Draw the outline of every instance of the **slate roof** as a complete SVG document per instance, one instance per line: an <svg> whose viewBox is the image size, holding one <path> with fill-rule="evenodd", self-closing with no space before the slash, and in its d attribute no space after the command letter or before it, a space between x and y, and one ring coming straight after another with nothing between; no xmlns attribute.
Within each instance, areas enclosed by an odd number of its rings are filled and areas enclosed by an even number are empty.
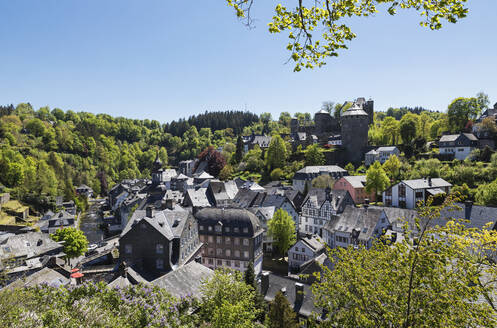
<svg viewBox="0 0 497 328"><path fill-rule="evenodd" d="M374 149L371 150L365 154L373 155L376 155L380 153L376 150Z"/></svg>
<svg viewBox="0 0 497 328"><path fill-rule="evenodd" d="M364 188L366 183L366 176L364 175L360 175L362 176L344 176L343 179L344 179L349 183L350 183L353 188Z"/></svg>
<svg viewBox="0 0 497 328"><path fill-rule="evenodd" d="M46 267L26 277L17 279L10 284L5 287L7 289L13 289L27 287L34 287L39 286L43 284L53 287L58 287L63 286L69 284L70 280L58 272L52 269Z"/></svg>
<svg viewBox="0 0 497 328"><path fill-rule="evenodd" d="M203 208L196 213L195 216L199 224L215 225L221 222L223 226L235 228L236 227L241 229L248 228L248 235L252 237L256 235L260 232L262 232L262 227L258 218L251 212L245 209L235 208Z"/></svg>
<svg viewBox="0 0 497 328"><path fill-rule="evenodd" d="M245 208L251 207L254 202L256 197L258 196L258 192L245 189L240 189L233 200L233 203L240 207Z"/></svg>
<svg viewBox="0 0 497 328"><path fill-rule="evenodd" d="M326 166L307 166L296 172L296 176L304 174L304 175L313 174L335 173L346 173L348 172L344 169L336 165L330 165Z"/></svg>
<svg viewBox="0 0 497 328"><path fill-rule="evenodd" d="M300 303L296 302L296 292L295 283L302 283L298 281L287 278L282 277L269 273L269 283L268 290L264 293L263 291L264 299L269 302L273 300L278 292L283 290L286 292L284 294L287 299L294 310L298 314L305 317L309 317L313 312L320 313L320 312L314 305L314 298L309 284L303 284L304 289L303 302Z"/></svg>
<svg viewBox="0 0 497 328"><path fill-rule="evenodd" d="M204 171L198 175L195 175L195 179L213 179L214 177L208 173Z"/></svg>
<svg viewBox="0 0 497 328"><path fill-rule="evenodd" d="M337 220L332 220L327 223L325 229L329 231L335 231L351 233L353 229L360 231L358 239L367 241L373 236L374 230L380 218L383 211L381 208L372 208L370 207L358 208L351 206L346 206L344 212L339 216Z"/></svg>
<svg viewBox="0 0 497 328"><path fill-rule="evenodd" d="M377 152L392 152L398 148L395 146L385 146L377 148Z"/></svg>
<svg viewBox="0 0 497 328"><path fill-rule="evenodd" d="M177 171L174 169L165 169L162 174L162 177L164 181L172 180L170 179L173 178L177 176Z"/></svg>
<svg viewBox="0 0 497 328"><path fill-rule="evenodd" d="M309 190L308 194L304 200L302 204L304 204L308 201L311 201L314 206L320 208L326 200L326 190L324 189L314 188ZM346 198L348 193L348 190L330 190L331 196L331 204L334 210L338 209Z"/></svg>
<svg viewBox="0 0 497 328"><path fill-rule="evenodd" d="M353 106L341 114L342 118L344 116L353 116L357 115L364 116L368 116L368 114L361 108L357 106Z"/></svg>
<svg viewBox="0 0 497 328"><path fill-rule="evenodd" d="M273 217L276 210L277 209L273 206L269 206L267 207L253 207L248 209L248 210L257 215L259 213L264 217L266 221L270 220Z"/></svg>
<svg viewBox="0 0 497 328"><path fill-rule="evenodd" d="M268 148L272 138L271 136L267 136L257 135L259 136L254 136L253 140L250 142L253 144L257 144L262 148Z"/></svg>
<svg viewBox="0 0 497 328"><path fill-rule="evenodd" d="M441 218L434 221L432 225L437 225L441 226L445 224L448 220L469 220L469 222L464 221L460 222L469 228L476 228L483 229L487 223L491 223L490 229L494 227L497 221L497 208L493 207L489 207L476 205L470 205L467 209L466 204L462 203L457 203L454 205L460 209L453 208L450 211L448 208L441 210Z"/></svg>
<svg viewBox="0 0 497 328"><path fill-rule="evenodd" d="M136 210L121 233L120 237L122 237L132 230L133 226L143 221L147 223L169 240L173 240L173 233L171 227L167 224L167 220L164 214L164 211L154 211L153 218L146 217L146 210Z"/></svg>
<svg viewBox="0 0 497 328"><path fill-rule="evenodd" d="M310 235L312 236L306 236L304 237L299 240L303 243L315 253L320 251L324 249L325 248L325 244L324 243L319 237L315 235Z"/></svg>
<svg viewBox="0 0 497 328"><path fill-rule="evenodd" d="M478 139L471 133L460 133L462 134L443 135L442 136L439 141L440 142L451 142L455 141L462 135L463 135L468 139L472 141L477 141Z"/></svg>
<svg viewBox="0 0 497 328"><path fill-rule="evenodd" d="M187 189L186 193L191 201L193 207L210 207L211 205L207 197L207 188L199 188L198 190L192 189Z"/></svg>
<svg viewBox="0 0 497 328"><path fill-rule="evenodd" d="M61 250L63 246L62 244L54 241L46 234L39 232L30 232L23 234L15 235L11 236L0 245L0 259L6 259L14 257L26 256L28 258L39 256L59 249Z"/></svg>
<svg viewBox="0 0 497 328"><path fill-rule="evenodd" d="M414 229L414 221L417 216L418 218L418 211L411 209L405 209L394 207L388 207L370 206L370 209L376 208L384 211L386 216L393 227L395 231L401 231L403 226L406 222L410 224L410 229Z"/></svg>
<svg viewBox="0 0 497 328"><path fill-rule="evenodd" d="M202 282L214 276L214 271L194 261L191 262L152 281L151 284L164 289L173 296L177 298L192 296L198 299L202 296L201 288Z"/></svg>
<svg viewBox="0 0 497 328"><path fill-rule="evenodd" d="M402 180L402 182L412 189L426 189L437 188L450 187L453 185L441 178L432 178L431 180L431 184L430 186L429 179L422 179L406 180Z"/></svg>

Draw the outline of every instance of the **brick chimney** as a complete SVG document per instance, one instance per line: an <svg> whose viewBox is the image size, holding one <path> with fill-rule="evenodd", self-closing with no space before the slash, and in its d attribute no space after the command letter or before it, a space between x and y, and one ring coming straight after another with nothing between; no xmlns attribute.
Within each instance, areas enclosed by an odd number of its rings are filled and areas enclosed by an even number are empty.
<svg viewBox="0 0 497 328"><path fill-rule="evenodd" d="M263 272L261 278L261 291L264 296L267 292L269 288L269 272Z"/></svg>
<svg viewBox="0 0 497 328"><path fill-rule="evenodd" d="M298 304L302 304L304 300L304 285L301 283L296 282L295 285L295 302Z"/></svg>

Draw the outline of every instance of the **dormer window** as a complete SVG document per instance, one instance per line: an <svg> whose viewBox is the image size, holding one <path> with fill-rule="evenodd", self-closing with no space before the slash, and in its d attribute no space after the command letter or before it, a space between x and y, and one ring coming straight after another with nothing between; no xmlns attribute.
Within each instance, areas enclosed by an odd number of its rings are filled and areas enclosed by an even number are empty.
<svg viewBox="0 0 497 328"><path fill-rule="evenodd" d="M156 253L159 254L163 254L164 250L164 248L163 244L157 244L156 247Z"/></svg>

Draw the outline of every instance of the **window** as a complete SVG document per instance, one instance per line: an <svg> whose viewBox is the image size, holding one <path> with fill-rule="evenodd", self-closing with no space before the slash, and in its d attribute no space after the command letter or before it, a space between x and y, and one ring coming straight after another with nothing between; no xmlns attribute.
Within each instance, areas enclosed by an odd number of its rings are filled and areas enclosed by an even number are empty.
<svg viewBox="0 0 497 328"><path fill-rule="evenodd" d="M200 237L200 241L204 242L204 235L200 235L199 239Z"/></svg>
<svg viewBox="0 0 497 328"><path fill-rule="evenodd" d="M243 241L243 245L245 246L249 246L249 239L248 238L244 238Z"/></svg>
<svg viewBox="0 0 497 328"><path fill-rule="evenodd" d="M222 237L221 236L217 236L216 238L216 242L217 244L221 244L222 242Z"/></svg>
<svg viewBox="0 0 497 328"><path fill-rule="evenodd" d="M226 249L225 252L227 257L231 257L231 250L230 249Z"/></svg>
<svg viewBox="0 0 497 328"><path fill-rule="evenodd" d="M217 260L217 265L221 265L220 266L222 265L222 260Z"/></svg>
<svg viewBox="0 0 497 328"><path fill-rule="evenodd" d="M247 258L248 260L249 256L249 252L248 251L244 251L244 258Z"/></svg>
<svg viewBox="0 0 497 328"><path fill-rule="evenodd" d="M157 244L156 247L156 253L159 254L163 254L164 250L164 248L163 244Z"/></svg>
<svg viewBox="0 0 497 328"><path fill-rule="evenodd" d="M399 197L406 197L406 188L404 184L400 184L399 187Z"/></svg>
<svg viewBox="0 0 497 328"><path fill-rule="evenodd" d="M208 248L208 255L214 255L214 249L212 248Z"/></svg>
<svg viewBox="0 0 497 328"><path fill-rule="evenodd" d="M416 191L415 196L417 198L423 198L423 192L421 191Z"/></svg>
<svg viewBox="0 0 497 328"><path fill-rule="evenodd" d="M215 232L221 232L222 230L222 226L220 225L216 225L215 228Z"/></svg>
<svg viewBox="0 0 497 328"><path fill-rule="evenodd" d="M238 258L240 257L240 251L239 250L235 250L234 255L237 259Z"/></svg>
<svg viewBox="0 0 497 328"><path fill-rule="evenodd" d="M219 248L216 249L216 254L217 256L221 256L223 253L223 249Z"/></svg>
<svg viewBox="0 0 497 328"><path fill-rule="evenodd" d="M237 227L234 228L234 233L239 233L239 228Z"/></svg>
<svg viewBox="0 0 497 328"><path fill-rule="evenodd" d="M225 237L225 244L228 244L226 245L231 244L231 238L229 237Z"/></svg>
<svg viewBox="0 0 497 328"><path fill-rule="evenodd" d="M208 264L213 265L213 259L208 259Z"/></svg>
<svg viewBox="0 0 497 328"><path fill-rule="evenodd" d="M202 231L204 230L204 226L203 225L199 225L199 230Z"/></svg>
<svg viewBox="0 0 497 328"><path fill-rule="evenodd" d="M248 228L246 227L244 228L243 229L243 233L248 233Z"/></svg>
<svg viewBox="0 0 497 328"><path fill-rule="evenodd" d="M158 270L162 270L164 267L164 263L163 259L157 259L156 262L156 267Z"/></svg>
<svg viewBox="0 0 497 328"><path fill-rule="evenodd" d="M212 226L208 226L208 231L212 231Z"/></svg>
<svg viewBox="0 0 497 328"><path fill-rule="evenodd" d="M298 252L299 251L298 247L295 247L295 252Z"/></svg>
<svg viewBox="0 0 497 328"><path fill-rule="evenodd" d="M239 261L235 261L235 267L238 267L236 268L240 267L240 262Z"/></svg>
<svg viewBox="0 0 497 328"><path fill-rule="evenodd" d="M234 239L234 245L240 245L240 239L236 237Z"/></svg>
<svg viewBox="0 0 497 328"><path fill-rule="evenodd" d="M211 243L213 242L213 236L208 236L208 242Z"/></svg>
<svg viewBox="0 0 497 328"><path fill-rule="evenodd" d="M128 254L132 254L132 245L130 244L126 244L125 247L125 253Z"/></svg>
<svg viewBox="0 0 497 328"><path fill-rule="evenodd" d="M229 260L225 261L226 265L226 266L230 267L231 266L231 262L232 261Z"/></svg>
<svg viewBox="0 0 497 328"><path fill-rule="evenodd" d="M230 227L225 227L225 232L229 233L230 231Z"/></svg>

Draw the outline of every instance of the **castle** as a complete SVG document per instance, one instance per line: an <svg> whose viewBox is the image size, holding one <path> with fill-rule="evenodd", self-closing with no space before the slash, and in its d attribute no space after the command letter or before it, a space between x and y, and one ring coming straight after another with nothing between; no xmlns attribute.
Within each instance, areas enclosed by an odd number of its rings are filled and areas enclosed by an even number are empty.
<svg viewBox="0 0 497 328"><path fill-rule="evenodd" d="M290 127L292 134L305 132L308 135L315 135L320 143L324 144L328 142L330 136L340 135L344 161L358 163L362 161L364 153L368 145L368 135L369 125L373 123L374 113L374 101L370 99L366 101L365 98L358 98L352 102L345 102L342 106L340 112L340 117L337 119L325 110L321 110L316 113L314 117L314 125L301 125L297 118L292 118Z"/></svg>

